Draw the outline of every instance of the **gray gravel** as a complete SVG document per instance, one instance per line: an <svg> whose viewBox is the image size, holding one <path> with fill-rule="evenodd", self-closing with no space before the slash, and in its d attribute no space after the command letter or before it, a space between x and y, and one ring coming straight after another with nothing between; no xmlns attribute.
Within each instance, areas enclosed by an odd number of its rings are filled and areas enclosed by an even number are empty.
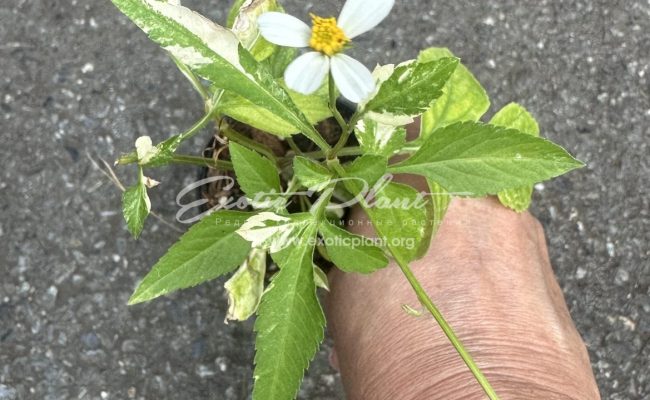
<svg viewBox="0 0 650 400"><path fill-rule="evenodd" d="M146 133L160 140L187 127L200 116L201 104L167 57L107 1L51 0L12 0L0 2L0 125L2 134L0 184L0 399L246 399L251 385L252 323L223 325L226 308L221 282L215 282L141 306L126 308L126 301L135 284L180 233L155 220L150 220L140 241L130 240L119 212L120 194L90 162L89 157L110 160L131 147L135 138ZM536 190L534 212L546 226L552 259L579 330L585 338L604 399L650 399L650 269L648 244L650 240L648 143L650 139L650 3L646 0L550 1L546 0L432 1L401 0L388 21L359 41L356 52L368 65L412 59L420 48L436 45L449 47L474 71L493 98L493 112L511 100L520 101L538 117L544 135L572 150L589 167L544 185ZM316 359L300 394L303 399L342 399L337 375L327 366L327 345ZM166 221L174 219L176 192L196 174L192 168L170 168L154 173L165 184L152 192L153 205ZM226 2L192 0L185 3L222 22ZM336 14L338 1L319 1L314 10L327 14ZM288 10L303 15L313 2L291 1ZM120 180L133 182L134 170L118 170ZM204 143L207 133L184 150L195 152Z"/></svg>

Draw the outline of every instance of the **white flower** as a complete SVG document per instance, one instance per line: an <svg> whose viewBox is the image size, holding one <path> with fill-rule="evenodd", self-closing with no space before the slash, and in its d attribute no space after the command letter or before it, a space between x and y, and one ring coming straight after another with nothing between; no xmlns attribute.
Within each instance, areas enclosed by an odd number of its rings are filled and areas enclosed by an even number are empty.
<svg viewBox="0 0 650 400"><path fill-rule="evenodd" d="M284 76L286 84L292 89L303 94L311 94L320 87L324 79L330 71L337 87L343 96L356 103L364 101L375 89L375 83L370 71L358 61L342 53L354 38L377 26L390 12L394 4L394 0L347 0L338 19L318 17L312 14L312 28L297 18L283 13L271 12L261 15L258 20L259 28L263 37L270 42L278 45L297 48L310 47L314 50L299 57L288 66Z"/></svg>

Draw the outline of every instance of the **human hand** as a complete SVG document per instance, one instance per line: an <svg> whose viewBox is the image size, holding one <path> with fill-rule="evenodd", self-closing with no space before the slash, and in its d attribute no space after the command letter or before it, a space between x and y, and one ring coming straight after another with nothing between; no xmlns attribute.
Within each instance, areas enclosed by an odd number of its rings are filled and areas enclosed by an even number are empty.
<svg viewBox="0 0 650 400"><path fill-rule="evenodd" d="M454 199L427 256L412 263L412 269L502 399L600 399L585 347L571 319L561 290L554 276L548 255L543 229L538 221L528 213L518 214L507 209L493 199ZM369 276L346 274L336 270L330 273L331 291L327 300L327 315L336 348L332 358L334 366L340 370L348 400L419 399L484 399L485 395L440 329L426 311L419 317L408 315L402 308L403 303L420 310L416 296L396 265L392 265ZM373 232L367 223L353 226L355 233L371 236ZM357 209L351 219L362 222L367 217Z"/></svg>

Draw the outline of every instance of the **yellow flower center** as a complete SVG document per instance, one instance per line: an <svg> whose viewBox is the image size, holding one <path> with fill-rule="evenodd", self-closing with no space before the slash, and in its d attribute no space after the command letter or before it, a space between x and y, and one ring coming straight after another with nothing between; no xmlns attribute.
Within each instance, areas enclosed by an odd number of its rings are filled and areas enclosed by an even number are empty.
<svg viewBox="0 0 650 400"><path fill-rule="evenodd" d="M329 56L333 56L343 50L346 45L350 42L341 28L337 24L336 18L324 18L311 14L313 27L310 41L310 45L313 49Z"/></svg>

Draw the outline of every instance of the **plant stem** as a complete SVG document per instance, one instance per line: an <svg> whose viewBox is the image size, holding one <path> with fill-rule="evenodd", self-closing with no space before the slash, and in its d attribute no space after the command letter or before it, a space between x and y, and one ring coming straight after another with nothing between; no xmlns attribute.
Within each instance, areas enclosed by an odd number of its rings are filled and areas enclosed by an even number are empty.
<svg viewBox="0 0 650 400"><path fill-rule="evenodd" d="M340 126L343 133L348 129L348 125L343 117L338 110L337 105L336 87L334 81L333 76L330 71L329 75L329 79L328 83L329 89L329 107L334 117Z"/></svg>
<svg viewBox="0 0 650 400"><path fill-rule="evenodd" d="M211 158L200 157L187 155L173 155L172 162L179 164L198 165L196 166L208 167L224 171L233 171L234 169L231 162L222 160L215 160Z"/></svg>
<svg viewBox="0 0 650 400"><path fill-rule="evenodd" d="M337 154L339 156L354 156L364 154L361 148L357 146L352 147L345 147L340 150ZM322 159L327 158L327 154L321 151L315 151L309 152L303 154L304 157L308 157L314 159Z"/></svg>
<svg viewBox="0 0 650 400"><path fill-rule="evenodd" d="M357 146L353 147L345 147L341 149L337 152L337 156L353 156L360 155L364 154L363 150L360 147Z"/></svg>
<svg viewBox="0 0 650 400"><path fill-rule="evenodd" d="M261 154L265 156L277 164L277 159L275 155L270 148L261 143L255 141L243 135L228 125L223 123L220 127L220 131L229 139L237 143L245 146L256 151Z"/></svg>
<svg viewBox="0 0 650 400"><path fill-rule="evenodd" d="M189 129L183 133L179 134L179 138L184 141L192 137L198 133L213 119L216 112L216 108L209 111L197 122Z"/></svg>
<svg viewBox="0 0 650 400"><path fill-rule="evenodd" d="M204 167L209 167L220 170L232 171L234 170L231 161L215 160L214 159L189 155L181 155L173 154L170 163L193 165ZM137 163L137 156L134 154L127 154L119 158L116 163L118 165L125 165Z"/></svg>
<svg viewBox="0 0 650 400"><path fill-rule="evenodd" d="M118 158L115 162L115 165L126 165L130 164L135 163L138 161L137 155L135 152L131 152L133 153L124 154Z"/></svg>
<svg viewBox="0 0 650 400"><path fill-rule="evenodd" d="M403 273L415 292L419 300L431 314L474 376L477 381L481 386L488 397L492 400L499 400L498 396L488 381L454 332L441 313L434 304L421 285L407 263L401 261L396 257L394 257Z"/></svg>
<svg viewBox="0 0 650 400"><path fill-rule="evenodd" d="M292 137L288 136L286 140L289 145L289 147L293 150L296 155L301 155L302 157L303 153L302 150L299 148L295 142Z"/></svg>
<svg viewBox="0 0 650 400"><path fill-rule="evenodd" d="M327 158L331 160L336 158L340 151L344 148L347 143L350 136L356 124L361 116L359 113L355 113L350 120L346 127L343 131L341 136L339 140L333 148L327 153Z"/></svg>
<svg viewBox="0 0 650 400"><path fill-rule="evenodd" d="M194 72L181 62L174 56L170 53L169 55L174 62L178 68L183 74L191 83L193 87L202 98L206 106L206 112L209 112L208 105L208 101L210 100L210 96L198 77L194 73Z"/></svg>
<svg viewBox="0 0 650 400"><path fill-rule="evenodd" d="M279 207L274 211L279 212L286 208L291 197L295 196L295 194L294 194L296 190L300 185L299 181L294 177L288 182L287 187L287 188L281 195L281 197L284 198L284 205L283 207Z"/></svg>
<svg viewBox="0 0 650 400"><path fill-rule="evenodd" d="M333 76L330 72L328 81L329 89L329 106L331 111L341 128L341 136L335 146L327 154L327 158L331 160L336 158L339 153L345 146L361 114L355 113L347 123L339 111L336 104L337 102L336 89Z"/></svg>

